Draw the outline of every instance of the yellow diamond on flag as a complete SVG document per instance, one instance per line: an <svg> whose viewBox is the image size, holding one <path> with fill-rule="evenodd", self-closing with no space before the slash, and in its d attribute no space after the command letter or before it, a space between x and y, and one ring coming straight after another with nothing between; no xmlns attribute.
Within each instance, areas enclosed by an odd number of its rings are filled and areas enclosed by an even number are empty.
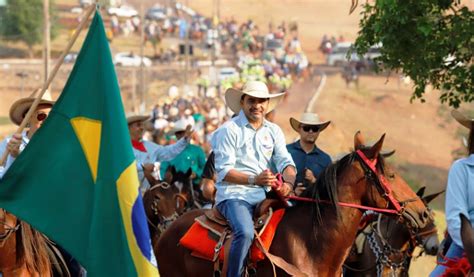
<svg viewBox="0 0 474 277"><path fill-rule="evenodd" d="M78 117L71 119L71 123L78 139L84 152L95 184L98 170L98 162L100 149L101 133L101 121L91 119L83 117Z"/></svg>

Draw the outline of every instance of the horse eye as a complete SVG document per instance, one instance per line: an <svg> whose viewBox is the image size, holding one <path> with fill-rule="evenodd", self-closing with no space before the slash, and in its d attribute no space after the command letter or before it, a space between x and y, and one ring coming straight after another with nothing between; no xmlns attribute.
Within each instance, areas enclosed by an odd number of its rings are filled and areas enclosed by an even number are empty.
<svg viewBox="0 0 474 277"><path fill-rule="evenodd" d="M155 199L157 200L161 200L161 197L159 195L155 195Z"/></svg>
<svg viewBox="0 0 474 277"><path fill-rule="evenodd" d="M388 176L390 179L395 179L395 174L393 173L389 173Z"/></svg>

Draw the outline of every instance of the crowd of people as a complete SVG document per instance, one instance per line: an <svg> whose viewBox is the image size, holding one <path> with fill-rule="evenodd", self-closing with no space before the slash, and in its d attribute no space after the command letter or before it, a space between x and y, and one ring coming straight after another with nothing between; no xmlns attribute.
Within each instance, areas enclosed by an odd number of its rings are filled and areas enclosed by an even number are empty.
<svg viewBox="0 0 474 277"><path fill-rule="evenodd" d="M272 187L277 180L276 172L282 173L283 181L276 191L284 196L294 191L299 196L308 186L315 185L319 174L332 162L330 156L317 146L317 140L322 131L326 129L331 121L321 121L318 115L313 113L302 113L299 119L291 118L290 123L295 132L299 133L299 140L285 146L285 137L279 126L265 119L265 115L278 105L285 93L271 93L265 83L258 81L248 81L241 90L230 88L225 93L225 104L212 99L186 98L179 97L166 99L155 107L151 115L131 115L126 118L140 178L142 193L150 186L143 176L148 172L158 179L172 164L177 171L192 171L195 190L208 190L203 193L226 218L235 234L231 246L228 276L241 276L249 247L253 239L253 225L252 214L256 205L266 197L266 188ZM468 145L469 156L455 162L449 172L446 201L446 213L449 238L452 244L445 246L446 251L444 259L462 258L463 244L460 233L460 213L473 222L472 213L473 182L474 136L474 120L458 112L454 112L453 117L461 124L470 130ZM1 172L0 177L11 165L46 119L54 101L43 99L30 119L28 131L6 138L0 145L0 154L8 151L7 161ZM11 106L10 117L13 123L19 125L35 99L30 97L18 100ZM213 177L208 174L204 177L212 181L207 183L201 180L205 166L213 167ZM441 263L430 276L441 276L446 269L445 265ZM226 112L226 107L235 115L231 119ZM212 162L206 161L206 156L211 152ZM156 163L160 163L162 172L157 172Z"/></svg>

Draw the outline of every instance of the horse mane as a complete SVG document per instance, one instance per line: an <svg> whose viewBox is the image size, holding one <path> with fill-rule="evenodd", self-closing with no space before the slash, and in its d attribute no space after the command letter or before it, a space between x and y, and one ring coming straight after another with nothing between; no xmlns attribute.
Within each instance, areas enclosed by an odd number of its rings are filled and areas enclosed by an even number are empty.
<svg viewBox="0 0 474 277"><path fill-rule="evenodd" d="M316 183L305 191L302 196L308 197L317 200L311 203L312 207L312 218L314 227L317 227L323 224L322 210L328 207L334 209L338 218L340 215L340 209L338 204L338 196L337 185L340 180L343 173L358 157L357 153L353 151L324 169L317 179ZM385 171L385 163L382 155L378 154L377 160L378 160L376 167L383 175ZM366 147L359 148L365 155L370 148ZM366 165L361 162L361 166L365 169Z"/></svg>
<svg viewBox="0 0 474 277"><path fill-rule="evenodd" d="M17 250L17 264L21 264L25 263L27 270L31 273L38 272L40 276L47 274L53 275L52 265L61 276L71 276L67 268L66 263L63 258L57 255L61 255L53 242L46 237L46 236L32 228L28 223L21 221L19 232L16 232L17 238L17 242L16 246Z"/></svg>

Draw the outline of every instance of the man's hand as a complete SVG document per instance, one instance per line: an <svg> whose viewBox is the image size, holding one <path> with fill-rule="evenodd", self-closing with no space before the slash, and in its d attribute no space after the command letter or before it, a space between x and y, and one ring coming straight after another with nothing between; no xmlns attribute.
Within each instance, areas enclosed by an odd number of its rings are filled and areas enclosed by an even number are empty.
<svg viewBox="0 0 474 277"><path fill-rule="evenodd" d="M11 156L16 158L19 155L20 151L20 147L22 140L22 134L18 133L15 133L11 138L8 143L7 146L7 148Z"/></svg>
<svg viewBox="0 0 474 277"><path fill-rule="evenodd" d="M186 127L185 133L184 136L185 137L187 141L191 140L192 137L194 132L192 129L192 127L189 123Z"/></svg>
<svg viewBox="0 0 474 277"><path fill-rule="evenodd" d="M298 183L295 189L295 194L298 196L302 194L306 189L307 188L303 186L303 183Z"/></svg>
<svg viewBox="0 0 474 277"><path fill-rule="evenodd" d="M269 170L265 170L258 175L257 175L255 180L255 184L263 186L272 186L277 180L274 174Z"/></svg>
<svg viewBox="0 0 474 277"><path fill-rule="evenodd" d="M154 164L148 163L144 164L142 164L143 169L144 173L147 173L151 174L154 170Z"/></svg>
<svg viewBox="0 0 474 277"><path fill-rule="evenodd" d="M292 186L288 183L284 182L283 185L276 189L276 191L280 193L282 196L286 196L290 194L292 191Z"/></svg>
<svg viewBox="0 0 474 277"><path fill-rule="evenodd" d="M307 168L305 168L304 171L304 179L308 181L309 183L314 184L317 180L317 178L316 178L311 170Z"/></svg>

